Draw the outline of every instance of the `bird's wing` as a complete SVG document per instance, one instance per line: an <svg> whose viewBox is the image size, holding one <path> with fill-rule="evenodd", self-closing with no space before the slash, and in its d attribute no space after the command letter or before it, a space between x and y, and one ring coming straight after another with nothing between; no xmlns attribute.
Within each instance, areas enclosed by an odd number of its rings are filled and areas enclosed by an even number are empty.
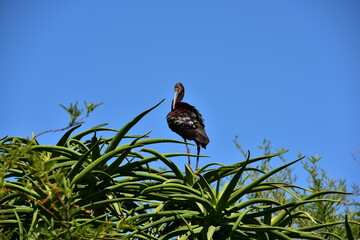
<svg viewBox="0 0 360 240"><path fill-rule="evenodd" d="M193 106L190 105L186 103L181 103L176 109L169 113L167 117L168 121L172 122L172 124L179 125L177 126L182 125L182 127L195 129L201 127L199 128L204 128L204 119L197 109Z"/></svg>

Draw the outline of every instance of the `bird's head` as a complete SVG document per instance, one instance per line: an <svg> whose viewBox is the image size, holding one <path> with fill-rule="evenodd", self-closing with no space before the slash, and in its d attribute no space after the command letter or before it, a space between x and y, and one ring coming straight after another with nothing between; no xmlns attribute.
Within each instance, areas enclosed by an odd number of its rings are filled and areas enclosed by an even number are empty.
<svg viewBox="0 0 360 240"><path fill-rule="evenodd" d="M179 82L175 84L174 89L175 92L173 101L172 102L172 109L176 109L175 108L176 103L181 102L184 96L184 91L185 93L184 86L182 85L183 84Z"/></svg>

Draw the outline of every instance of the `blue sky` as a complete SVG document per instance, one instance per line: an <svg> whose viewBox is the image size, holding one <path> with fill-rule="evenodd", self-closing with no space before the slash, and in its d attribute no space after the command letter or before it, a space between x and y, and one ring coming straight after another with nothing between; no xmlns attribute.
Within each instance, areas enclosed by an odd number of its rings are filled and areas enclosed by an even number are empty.
<svg viewBox="0 0 360 240"><path fill-rule="evenodd" d="M199 163L218 162L229 164L242 160L242 156L232 142L237 134L239 142L255 156L261 154L257 148L264 138L271 139L273 148L284 148L292 150L285 157L292 161L299 152L308 155L323 155L321 165L331 177L360 184L360 164L352 159L351 153L360 150L360 1L339 1L328 0L308 1L86 1L10 1L0 0L0 41L1 121L0 136L30 136L32 132L39 133L46 130L64 127L69 122L68 115L58 105L84 100L97 103L104 102L88 119L82 130L104 122L117 129L141 112L166 97L165 102L143 119L130 133L140 135L152 129L151 138L181 138L169 130L165 118L169 111L175 82L182 82L187 90L184 101L196 106L205 117L206 129L211 141L204 153L212 156L207 159L201 159ZM185 146L169 144L153 147L162 152L185 152ZM50 133L38 137L41 144L54 144L63 133ZM186 164L186 159L173 159L179 164ZM301 163L295 166L301 179Z"/></svg>

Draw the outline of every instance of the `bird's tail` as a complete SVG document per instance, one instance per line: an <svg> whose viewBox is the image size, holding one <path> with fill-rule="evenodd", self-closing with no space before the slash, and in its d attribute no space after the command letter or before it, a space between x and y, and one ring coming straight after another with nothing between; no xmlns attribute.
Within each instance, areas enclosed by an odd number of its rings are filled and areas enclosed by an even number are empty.
<svg viewBox="0 0 360 240"><path fill-rule="evenodd" d="M207 144L210 142L210 141L204 129L200 128L198 128L196 129L197 133L195 140L195 142L198 142L201 147L205 149Z"/></svg>

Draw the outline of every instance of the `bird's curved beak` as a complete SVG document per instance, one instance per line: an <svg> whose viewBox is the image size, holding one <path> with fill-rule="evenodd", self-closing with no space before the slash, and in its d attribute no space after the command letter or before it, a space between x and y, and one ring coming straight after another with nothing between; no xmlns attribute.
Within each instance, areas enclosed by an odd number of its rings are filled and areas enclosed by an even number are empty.
<svg viewBox="0 0 360 240"><path fill-rule="evenodd" d="M177 90L175 90L174 97L172 104L172 109L175 109L175 107L179 93Z"/></svg>

